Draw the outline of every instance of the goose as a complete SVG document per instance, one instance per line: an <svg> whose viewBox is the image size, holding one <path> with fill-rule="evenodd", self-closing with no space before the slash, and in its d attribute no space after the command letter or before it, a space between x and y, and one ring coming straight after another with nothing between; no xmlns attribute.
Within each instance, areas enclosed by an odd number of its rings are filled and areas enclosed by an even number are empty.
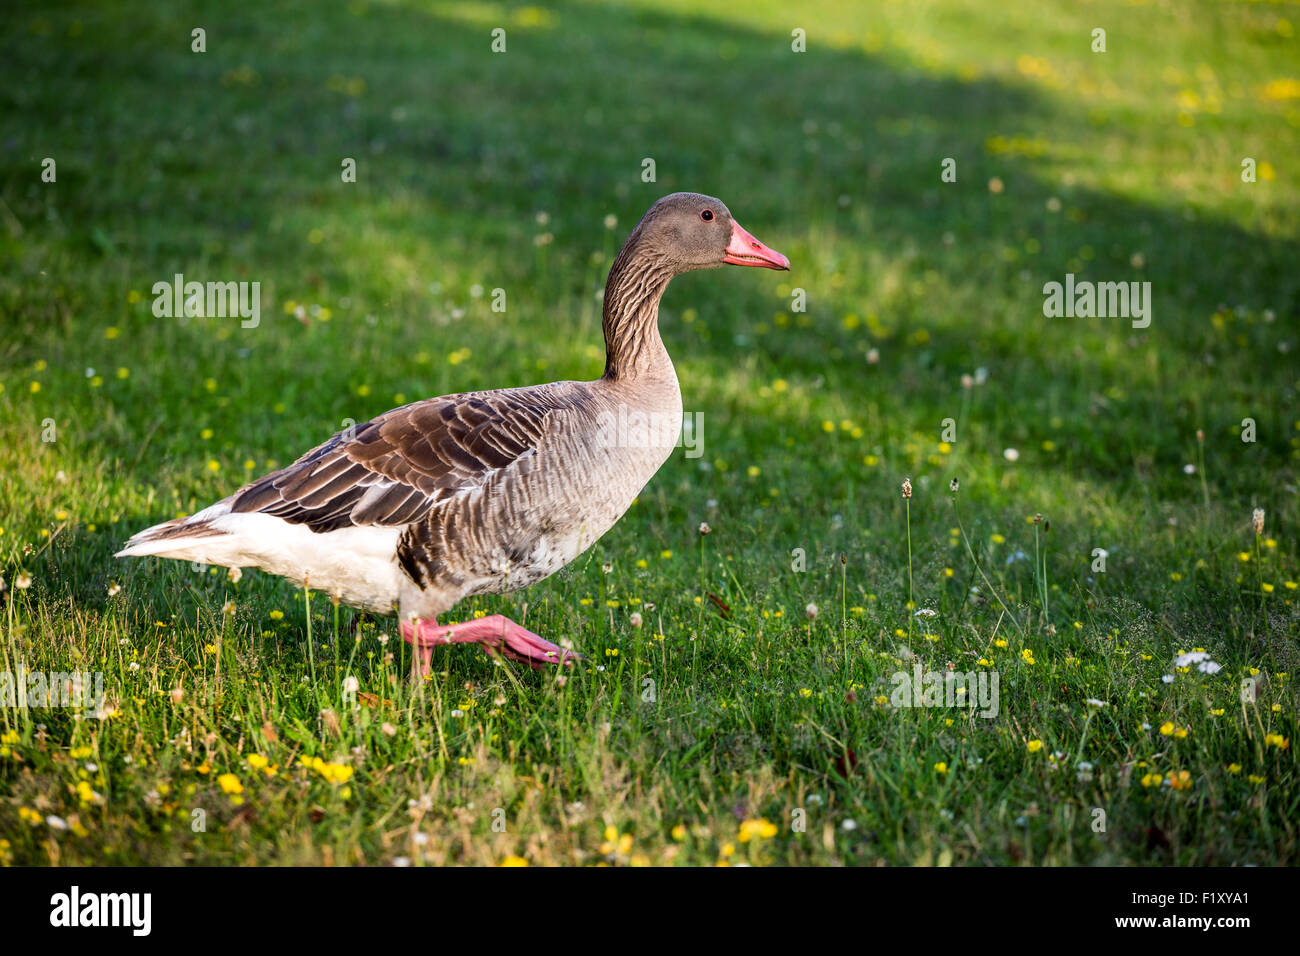
<svg viewBox="0 0 1300 956"><path fill-rule="evenodd" d="M591 547L620 518L674 450L682 420L682 400L676 372L658 331L658 305L673 276L728 264L788 271L790 261L743 229L720 200L697 193L674 193L654 203L630 234L608 272L601 317L607 357L602 378L446 395L401 406L335 435L285 468L272 472L195 514L149 527L131 537L116 557L155 556L233 568L256 567L370 612L398 616L402 638L411 645L414 675L428 675L434 647L477 642L486 652L531 665L570 664L579 657L499 613L447 626L437 621L467 596L515 591L550 576Z"/></svg>

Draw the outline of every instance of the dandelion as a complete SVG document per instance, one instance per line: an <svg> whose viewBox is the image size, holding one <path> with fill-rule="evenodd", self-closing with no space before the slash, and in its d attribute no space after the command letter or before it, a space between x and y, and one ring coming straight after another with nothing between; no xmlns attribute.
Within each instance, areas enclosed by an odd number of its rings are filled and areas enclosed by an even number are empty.
<svg viewBox="0 0 1300 956"><path fill-rule="evenodd" d="M758 839L770 839L776 835L778 831L776 826L764 818L747 820L741 823L737 840L743 844Z"/></svg>
<svg viewBox="0 0 1300 956"><path fill-rule="evenodd" d="M814 603L810 603L806 605L805 612L806 617L810 620L815 620L819 612L818 606Z"/></svg>
<svg viewBox="0 0 1300 956"><path fill-rule="evenodd" d="M25 572L20 572L15 578L14 583L15 587L20 590L25 590L31 587L32 581L31 576Z"/></svg>

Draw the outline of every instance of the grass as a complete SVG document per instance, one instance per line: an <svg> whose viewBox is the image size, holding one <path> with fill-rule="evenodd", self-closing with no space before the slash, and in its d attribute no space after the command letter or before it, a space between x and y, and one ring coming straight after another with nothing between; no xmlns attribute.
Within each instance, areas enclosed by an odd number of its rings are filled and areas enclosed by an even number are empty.
<svg viewBox="0 0 1300 956"><path fill-rule="evenodd" d="M355 3L302 11L274 2L247 16L197 5L18 4L0 41L0 317L0 548L4 670L102 672L108 713L0 707L0 859L17 864L333 863L1295 864L1300 801L1295 760L1300 419L1294 358L1300 285L1300 92L1293 6L1266 3L994 4L941 0L865 5L750 3ZM795 263L789 276L733 268L675 280L660 316L689 410L703 413L704 457L673 456L617 527L571 567L523 593L465 602L456 615L503 612L587 655L565 683L459 648L437 656L432 680L414 685L396 628L261 574L110 557L132 531L206 505L348 425L420 396L601 374L598 290L619 243L653 199L680 188L718 194L747 228ZM151 287L178 272L192 279L260 281L263 320L154 318ZM1069 273L1095 281L1151 281L1154 320L1044 318L1042 286ZM1000 711L892 706L893 675L912 669L997 672ZM1204 647L1222 671L1173 670L1175 654ZM206 28L207 53L189 52L193 27ZM357 159L357 183L340 182L343 158ZM957 159L957 183L939 180L944 157ZM489 52L496 26L507 29L507 53ZM1089 49L1096 26L1107 28L1107 53ZM1257 183L1241 181L1242 158L1257 160ZM792 29L807 30L807 53L791 52ZM43 158L56 158L57 182L40 181Z"/></svg>

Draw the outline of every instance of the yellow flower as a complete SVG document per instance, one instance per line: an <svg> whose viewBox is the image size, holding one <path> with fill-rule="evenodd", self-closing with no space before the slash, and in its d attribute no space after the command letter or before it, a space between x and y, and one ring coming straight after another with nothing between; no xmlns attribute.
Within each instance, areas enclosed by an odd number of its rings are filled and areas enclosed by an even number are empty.
<svg viewBox="0 0 1300 956"><path fill-rule="evenodd" d="M1289 746L1289 739L1285 738L1279 734L1267 734L1264 739L1266 747L1273 746L1285 751Z"/></svg>
<svg viewBox="0 0 1300 956"><path fill-rule="evenodd" d="M1175 729L1173 722L1165 722L1160 728L1160 733L1165 736L1172 735Z"/></svg>
<svg viewBox="0 0 1300 956"><path fill-rule="evenodd" d="M1037 753L1043 748L1043 742L1039 739L1028 740L1026 745L1029 752L1032 753Z"/></svg>
<svg viewBox="0 0 1300 956"><path fill-rule="evenodd" d="M766 819L751 820L742 821L737 839L742 843L746 843L753 839L770 839L778 833L777 827Z"/></svg>
<svg viewBox="0 0 1300 956"><path fill-rule="evenodd" d="M284 613L280 610L276 609L271 611L269 615L271 619L276 621L280 620L284 618Z"/></svg>
<svg viewBox="0 0 1300 956"><path fill-rule="evenodd" d="M681 842L685 841L687 834L687 828L683 825L679 824L671 830L672 838L676 841Z"/></svg>
<svg viewBox="0 0 1300 956"><path fill-rule="evenodd" d="M933 770L940 775L947 774L949 769L947 763L942 761L934 764Z"/></svg>
<svg viewBox="0 0 1300 956"><path fill-rule="evenodd" d="M813 693L811 689L805 688L801 688L799 692L800 696L804 698L810 698Z"/></svg>
<svg viewBox="0 0 1300 956"><path fill-rule="evenodd" d="M250 767L254 769L262 769L268 766L269 761L266 757L258 753L254 753L247 756L246 760Z"/></svg>
<svg viewBox="0 0 1300 956"><path fill-rule="evenodd" d="M1005 538L1001 534L995 533L990 536L991 542L995 544L1000 544L1005 542Z"/></svg>
<svg viewBox="0 0 1300 956"><path fill-rule="evenodd" d="M661 559L671 559L673 555L672 551L668 549L664 549L660 554Z"/></svg>
<svg viewBox="0 0 1300 956"><path fill-rule="evenodd" d="M1271 81L1261 88L1261 98L1274 101L1282 101L1300 98L1300 81L1292 78L1282 78Z"/></svg>
<svg viewBox="0 0 1300 956"><path fill-rule="evenodd" d="M1148 773L1141 778L1141 786L1146 787L1159 786L1163 781L1164 778L1158 773Z"/></svg>
<svg viewBox="0 0 1300 956"><path fill-rule="evenodd" d="M1242 769L1242 765L1238 763L1233 763L1228 766L1227 770L1231 774L1239 774Z"/></svg>
<svg viewBox="0 0 1300 956"><path fill-rule="evenodd" d="M221 774L216 780L223 791L228 794L238 794L243 792L243 785L235 775L231 773Z"/></svg>
<svg viewBox="0 0 1300 956"><path fill-rule="evenodd" d="M1168 778L1168 782L1172 789L1182 791L1190 788L1192 784L1190 772L1186 770L1182 770L1175 774L1171 773Z"/></svg>
<svg viewBox="0 0 1300 956"><path fill-rule="evenodd" d="M502 860L499 866L504 867L526 867L530 864L527 859L514 855L509 855Z"/></svg>

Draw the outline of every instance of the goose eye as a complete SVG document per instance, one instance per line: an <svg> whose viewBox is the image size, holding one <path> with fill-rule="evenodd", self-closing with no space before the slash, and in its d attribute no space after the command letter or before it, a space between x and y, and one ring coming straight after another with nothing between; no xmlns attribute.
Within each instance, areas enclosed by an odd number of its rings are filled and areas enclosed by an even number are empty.
<svg viewBox="0 0 1300 956"><path fill-rule="evenodd" d="M706 209L701 212L701 218L705 221L712 221L714 217L713 213L710 209Z"/></svg>

